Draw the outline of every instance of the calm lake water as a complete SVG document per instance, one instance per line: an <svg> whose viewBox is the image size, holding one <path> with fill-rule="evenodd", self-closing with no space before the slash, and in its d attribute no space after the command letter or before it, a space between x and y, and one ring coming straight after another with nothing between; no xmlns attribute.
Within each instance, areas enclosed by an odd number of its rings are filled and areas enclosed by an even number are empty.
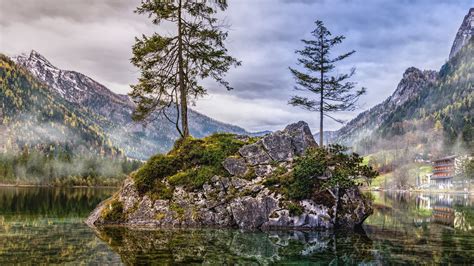
<svg viewBox="0 0 474 266"><path fill-rule="evenodd" d="M235 230L131 230L116 227L94 232L83 223L84 219L98 203L112 194L114 190L104 189L4 188L0 188L0 265L13 263L102 264L176 263L241 264L272 264L279 263L354 264L407 263L426 264L441 263L474 264L474 198L464 195L397 193L374 193L376 211L366 222L363 232L300 232L296 231L248 232Z"/></svg>

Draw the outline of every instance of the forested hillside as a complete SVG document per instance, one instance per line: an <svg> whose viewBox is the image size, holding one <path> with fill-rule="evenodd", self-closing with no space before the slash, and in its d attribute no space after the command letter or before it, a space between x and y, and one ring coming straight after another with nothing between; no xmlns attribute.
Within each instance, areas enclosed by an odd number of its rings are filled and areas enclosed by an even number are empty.
<svg viewBox="0 0 474 266"><path fill-rule="evenodd" d="M162 116L153 115L146 125L132 121L132 113L135 108L135 103L126 95L120 95L113 92L103 85L89 77L76 71L63 70L55 66L41 54L33 50L27 56L26 54L14 57L15 62L26 69L36 78L47 86L51 91L56 93L63 101L83 110L80 111L85 114L94 115L95 122L110 139L113 145L123 150L127 157L144 160L157 153L164 153L170 150L179 135L174 124L169 121ZM218 132L224 132L242 134L248 134L245 130L237 126L220 122L190 109L189 114L189 123L191 135L200 138ZM170 106L166 112L170 119L174 121L177 117L175 106Z"/></svg>
<svg viewBox="0 0 474 266"><path fill-rule="evenodd" d="M6 56L0 54L0 182L26 182L33 181L39 183L63 182L63 179L74 177L79 179L72 183L79 184L96 182L95 178L100 176L115 177L122 177L125 172L129 172L138 164L126 159L121 151L112 145L111 141L98 124L107 124L105 119L83 111L78 107L66 102L57 94L39 82L25 69L17 65Z"/></svg>
<svg viewBox="0 0 474 266"><path fill-rule="evenodd" d="M469 42L458 54L443 65L435 82L427 83L422 87L416 95L397 107L382 121L377 129L370 135L353 144L354 149L363 153L372 153L381 149L397 149L407 147L417 153L430 154L435 157L444 154L470 152L474 151L473 129L474 121L473 113L474 87L474 39Z"/></svg>
<svg viewBox="0 0 474 266"><path fill-rule="evenodd" d="M454 149L461 148L472 151L474 147L473 139L474 111L473 107L474 95L474 38L440 69L437 82L429 86L424 87L416 97L399 106L381 126L379 130L382 137L389 137L407 134L411 132L428 130L433 132L442 131L443 150L447 152L454 152Z"/></svg>

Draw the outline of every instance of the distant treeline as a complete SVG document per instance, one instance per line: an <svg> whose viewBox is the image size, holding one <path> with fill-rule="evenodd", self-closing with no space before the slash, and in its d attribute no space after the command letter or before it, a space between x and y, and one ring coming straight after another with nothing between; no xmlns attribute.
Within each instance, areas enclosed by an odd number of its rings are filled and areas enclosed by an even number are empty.
<svg viewBox="0 0 474 266"><path fill-rule="evenodd" d="M29 149L25 147L22 151L16 154L8 153L0 153L0 183L7 184L27 184L42 185L65 186L108 186L117 185L130 173L140 167L142 163L136 160L132 160L125 158L113 158L88 155L74 155L73 153L60 149L48 152Z"/></svg>

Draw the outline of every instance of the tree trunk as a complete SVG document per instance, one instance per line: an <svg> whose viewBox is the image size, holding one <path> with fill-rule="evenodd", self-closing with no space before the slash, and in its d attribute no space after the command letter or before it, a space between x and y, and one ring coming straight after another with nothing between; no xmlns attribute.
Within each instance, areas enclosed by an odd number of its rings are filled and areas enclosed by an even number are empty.
<svg viewBox="0 0 474 266"><path fill-rule="evenodd" d="M321 97L320 110L321 108L320 115L320 145L321 147L324 146L323 139L323 88L321 88Z"/></svg>
<svg viewBox="0 0 474 266"><path fill-rule="evenodd" d="M184 77L185 73L184 72L183 51L182 30L182 20L181 16L182 12L182 0L179 0L178 21L178 71L179 81L180 101L181 115L182 133L182 137L185 138L189 136L188 118L187 109L187 94Z"/></svg>
<svg viewBox="0 0 474 266"><path fill-rule="evenodd" d="M320 37L321 43L321 61L320 66L321 64L320 77L320 143L320 147L324 147L323 136L323 115L324 117L323 108L323 104L324 96L323 98L324 83L324 79L323 81L324 75L324 44L322 36Z"/></svg>

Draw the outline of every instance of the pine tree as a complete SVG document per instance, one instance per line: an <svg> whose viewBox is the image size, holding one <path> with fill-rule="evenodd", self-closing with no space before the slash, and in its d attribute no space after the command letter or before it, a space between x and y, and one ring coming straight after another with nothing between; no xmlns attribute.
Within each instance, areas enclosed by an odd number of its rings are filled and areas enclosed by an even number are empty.
<svg viewBox="0 0 474 266"><path fill-rule="evenodd" d="M133 116L138 122L148 119L155 119L157 115L162 115L176 126L177 130L183 138L189 136L188 117L188 102L206 94L206 89L199 84L200 80L207 78L213 79L229 90L232 89L224 77L230 67L240 65L239 61L229 55L224 43L228 35L223 26L218 24L218 20L214 17L218 10L223 11L227 8L227 0L210 1L177 0L173 1L143 0L141 5L136 9L136 13L149 15L154 25L173 25L175 33L163 34L156 33L151 36L144 36L137 38L133 48L133 57L130 61L142 71L137 85L132 85L133 90L130 95L138 105ZM171 119L170 112L175 108L175 119ZM178 122L181 121L181 128Z"/></svg>
<svg viewBox="0 0 474 266"><path fill-rule="evenodd" d="M351 111L355 109L358 98L365 93L365 88L354 91L356 83L348 81L355 73L354 67L349 73L344 74L330 75L335 68L335 63L344 59L351 55L356 51L352 51L338 56L334 58L330 58L330 50L336 45L341 43L345 38L344 36L337 36L332 38L331 34L321 21L315 21L316 27L312 32L312 40L301 40L305 45L303 49L295 52L300 56L297 63L304 68L303 72L294 68L289 68L296 82L295 89L301 91L308 91L319 95L319 99L312 99L302 96L294 95L288 103L294 106L299 106L310 111L320 112L320 145L323 145L323 120L324 116L328 117L340 123L344 122L331 116L329 113L340 111Z"/></svg>

